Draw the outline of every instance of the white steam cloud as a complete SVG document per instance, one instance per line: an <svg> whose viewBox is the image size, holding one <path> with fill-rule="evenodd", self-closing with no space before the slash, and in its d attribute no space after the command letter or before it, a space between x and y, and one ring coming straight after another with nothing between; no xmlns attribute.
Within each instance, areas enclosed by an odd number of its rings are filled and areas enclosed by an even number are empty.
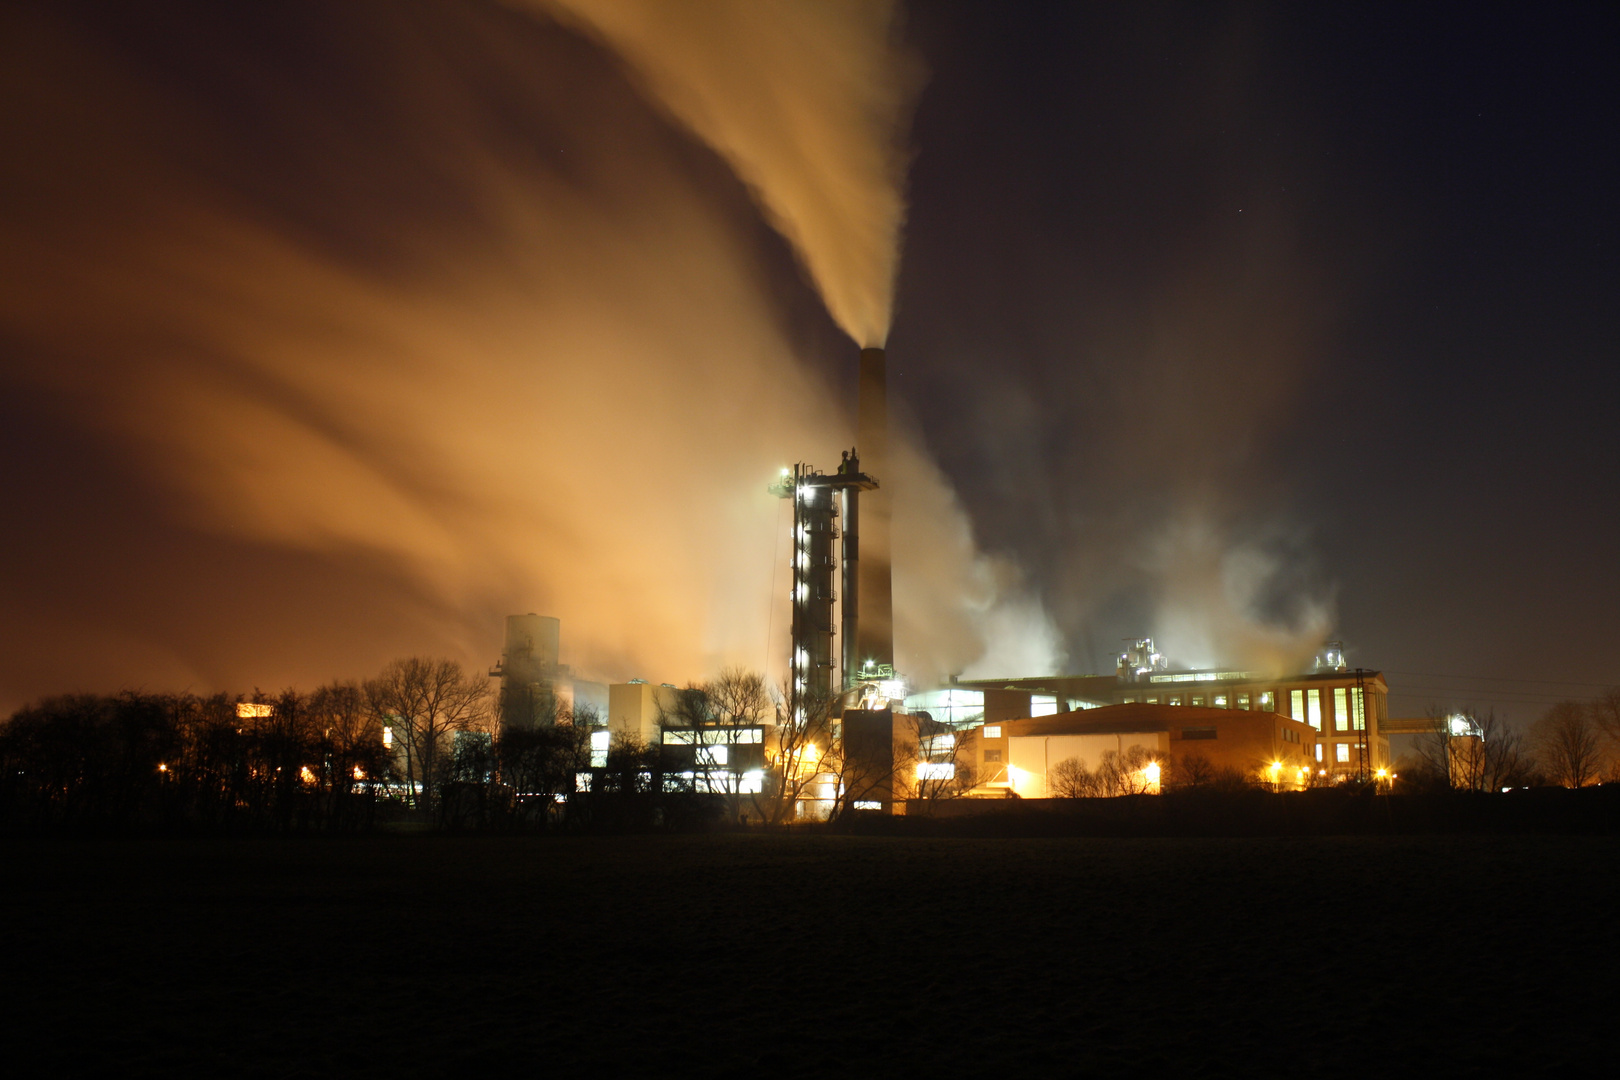
<svg viewBox="0 0 1620 1080"><path fill-rule="evenodd" d="M1235 662L1272 677L1307 670L1312 658L1335 623L1335 607L1331 594L1305 587L1291 578L1299 563L1279 553L1274 545L1233 539L1208 515L1190 509L1168 527L1150 551L1148 568L1161 588L1154 625L1157 645L1180 664L1204 669Z"/></svg>
<svg viewBox="0 0 1620 1080"><path fill-rule="evenodd" d="M919 61L897 44L898 5L888 0L706 0L702 3L670 3L663 0L528 0L600 38L621 56L658 104L726 158L753 193L772 223L794 246L837 323L861 346L882 346L889 330L904 211L902 133L920 77Z"/></svg>
<svg viewBox="0 0 1620 1080"><path fill-rule="evenodd" d="M132 468L174 494L187 524L250 546L393 575L397 590L357 585L345 603L372 604L377 614L328 630L317 599L280 623L253 612L285 583L274 575L232 581L229 601L189 603L215 624L163 627L110 595L76 624L63 615L53 637L8 614L5 640L24 643L4 671L15 695L146 683L134 647L83 649L84 640L134 642L195 678L194 689L301 684L367 673L401 651L447 651L475 664L493 659L504 613L533 610L562 618L565 658L586 675L687 680L736 662L781 677L788 630L781 504L764 490L777 467L849 443L851 424L786 332L746 204L570 36L505 11L449 6L266 10L348 58L377 92L351 99L319 93L300 63L283 68L247 34L197 64L259 110L268 129L241 143L227 114L148 70L141 56L108 63L72 24L40 11L11 73L36 113L8 125L18 140L0 264L0 377L69 426L114 443ZM843 191L836 169L804 180L849 198L797 206L771 179L795 157L744 171L791 234L846 329L869 341L886 327L900 209L892 176L893 96L876 119L857 107L858 133L841 142L811 115L840 101L773 79L766 53L742 102L776 101L757 118L761 130L797 116L796 158L859 161L863 196ZM902 663L918 674L956 672L983 654L1007 607L1031 611L1014 573L976 552L966 518L940 473L915 446L897 445L896 602ZM808 34L839 12L869 47L828 78L841 85L881 65L893 12L880 4L772 6L794 31L759 22L751 5L722 5L768 36ZM74 656L74 685L34 686L27 667L48 655ZM416 596L433 639L392 632L399 592ZM83 561L119 537L84 536ZM164 580L190 589L183 569Z"/></svg>

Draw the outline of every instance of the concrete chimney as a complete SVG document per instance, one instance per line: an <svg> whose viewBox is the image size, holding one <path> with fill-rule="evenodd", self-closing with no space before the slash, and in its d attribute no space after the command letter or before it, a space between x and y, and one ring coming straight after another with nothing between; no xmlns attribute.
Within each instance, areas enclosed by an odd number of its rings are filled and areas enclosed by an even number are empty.
<svg viewBox="0 0 1620 1080"><path fill-rule="evenodd" d="M859 584L859 620L855 650L857 666L869 660L876 665L894 665L890 538L893 479L888 451L885 350L878 348L865 348L860 354L856 449L862 472L877 479L878 489L865 492L860 499L858 580Z"/></svg>

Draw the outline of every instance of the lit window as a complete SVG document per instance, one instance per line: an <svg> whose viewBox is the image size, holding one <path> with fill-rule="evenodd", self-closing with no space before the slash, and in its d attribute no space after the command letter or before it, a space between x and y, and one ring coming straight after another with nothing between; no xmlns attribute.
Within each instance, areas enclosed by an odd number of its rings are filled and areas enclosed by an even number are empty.
<svg viewBox="0 0 1620 1080"><path fill-rule="evenodd" d="M952 763L937 763L923 762L918 764L916 770L918 780L949 780L954 778L956 766Z"/></svg>
<svg viewBox="0 0 1620 1080"><path fill-rule="evenodd" d="M1313 689L1308 692L1307 703L1307 722L1314 728L1320 731L1322 727L1321 696L1319 690Z"/></svg>
<svg viewBox="0 0 1620 1080"><path fill-rule="evenodd" d="M1354 729L1359 732L1365 730L1365 717L1364 694L1360 687L1351 690L1353 706Z"/></svg>
<svg viewBox="0 0 1620 1080"><path fill-rule="evenodd" d="M592 773L587 772L576 772L576 785L575 790L578 792L588 792L590 789Z"/></svg>
<svg viewBox="0 0 1620 1080"><path fill-rule="evenodd" d="M987 739L1002 737L1002 730L1000 725L988 725L983 728L983 737Z"/></svg>
<svg viewBox="0 0 1620 1080"><path fill-rule="evenodd" d="M881 801L869 800L855 800L852 804L854 810L881 810L882 806Z"/></svg>
<svg viewBox="0 0 1620 1080"><path fill-rule="evenodd" d="M1250 710L1251 703L1250 694L1246 693L1240 693L1236 695L1236 708L1243 710Z"/></svg>
<svg viewBox="0 0 1620 1080"><path fill-rule="evenodd" d="M1228 708L1228 697L1224 694L1218 694L1214 696L1214 707L1224 709Z"/></svg>
<svg viewBox="0 0 1620 1080"><path fill-rule="evenodd" d="M1345 731L1347 727L1349 714L1347 704L1347 689L1343 687L1333 689L1333 704L1332 702L1334 730L1339 731Z"/></svg>
<svg viewBox="0 0 1620 1080"><path fill-rule="evenodd" d="M1291 707L1289 715L1294 719L1303 720L1305 715L1304 702L1304 691L1300 690L1293 690L1290 695Z"/></svg>
<svg viewBox="0 0 1620 1080"><path fill-rule="evenodd" d="M1205 706L1206 700L1203 695L1194 695L1191 699L1192 706L1199 707Z"/></svg>
<svg viewBox="0 0 1620 1080"><path fill-rule="evenodd" d="M1031 695L1030 716L1035 717L1054 715L1058 712L1056 697L1047 695Z"/></svg>
<svg viewBox="0 0 1620 1080"><path fill-rule="evenodd" d="M1324 756L1323 746L1320 742L1315 745L1315 757L1318 763L1323 762Z"/></svg>
<svg viewBox="0 0 1620 1080"><path fill-rule="evenodd" d="M1182 698L1178 696L1172 696L1169 700L1169 704L1173 706L1180 706L1182 703Z"/></svg>
<svg viewBox="0 0 1620 1080"><path fill-rule="evenodd" d="M1350 744L1340 743L1335 746L1335 761L1341 763L1347 763L1350 759Z"/></svg>
<svg viewBox="0 0 1620 1080"><path fill-rule="evenodd" d="M1272 692L1267 691L1260 694L1259 699L1259 703L1261 711L1274 711L1274 696Z"/></svg>

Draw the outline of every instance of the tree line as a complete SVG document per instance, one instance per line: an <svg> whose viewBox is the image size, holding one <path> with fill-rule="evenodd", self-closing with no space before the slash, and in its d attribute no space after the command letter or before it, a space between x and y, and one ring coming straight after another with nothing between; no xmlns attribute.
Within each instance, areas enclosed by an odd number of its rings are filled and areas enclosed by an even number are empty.
<svg viewBox="0 0 1620 1080"><path fill-rule="evenodd" d="M1574 789L1604 782L1620 781L1620 688L1613 688L1591 700L1566 700L1552 705L1525 730L1514 729L1492 711L1467 707L1455 710L1431 710L1432 729L1418 740L1415 764L1407 773L1410 782L1423 787L1488 792L1517 787L1558 786Z"/></svg>
<svg viewBox="0 0 1620 1080"><path fill-rule="evenodd" d="M269 695L120 693L55 697L24 708L0 726L0 828L193 829L224 831L348 831L402 821L453 829L626 829L703 827L724 820L780 824L796 820L809 799L825 817L850 811L850 795L882 781L895 783L897 797L948 796L966 783L894 782L937 743L940 734L919 720L902 731L883 777L842 752L836 697L774 692L760 674L736 668L669 693L659 705L653 742L620 733L605 743L604 719L588 706L576 706L544 685L513 688L505 699L455 661L415 657L393 661L373 678Z"/></svg>

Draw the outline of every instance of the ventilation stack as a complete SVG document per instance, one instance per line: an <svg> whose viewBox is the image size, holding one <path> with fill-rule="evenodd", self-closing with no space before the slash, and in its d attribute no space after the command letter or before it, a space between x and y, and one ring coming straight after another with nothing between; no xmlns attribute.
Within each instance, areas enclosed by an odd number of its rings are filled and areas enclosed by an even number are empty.
<svg viewBox="0 0 1620 1080"><path fill-rule="evenodd" d="M859 615L855 633L845 637L844 650L846 686L866 672L892 674L894 661L890 539L892 515L890 491L880 488L867 492L858 509L858 550L846 553L846 559L856 562ZM888 454L886 374L886 357L883 348L866 348L860 354L856 448L863 474L887 479L893 474Z"/></svg>

